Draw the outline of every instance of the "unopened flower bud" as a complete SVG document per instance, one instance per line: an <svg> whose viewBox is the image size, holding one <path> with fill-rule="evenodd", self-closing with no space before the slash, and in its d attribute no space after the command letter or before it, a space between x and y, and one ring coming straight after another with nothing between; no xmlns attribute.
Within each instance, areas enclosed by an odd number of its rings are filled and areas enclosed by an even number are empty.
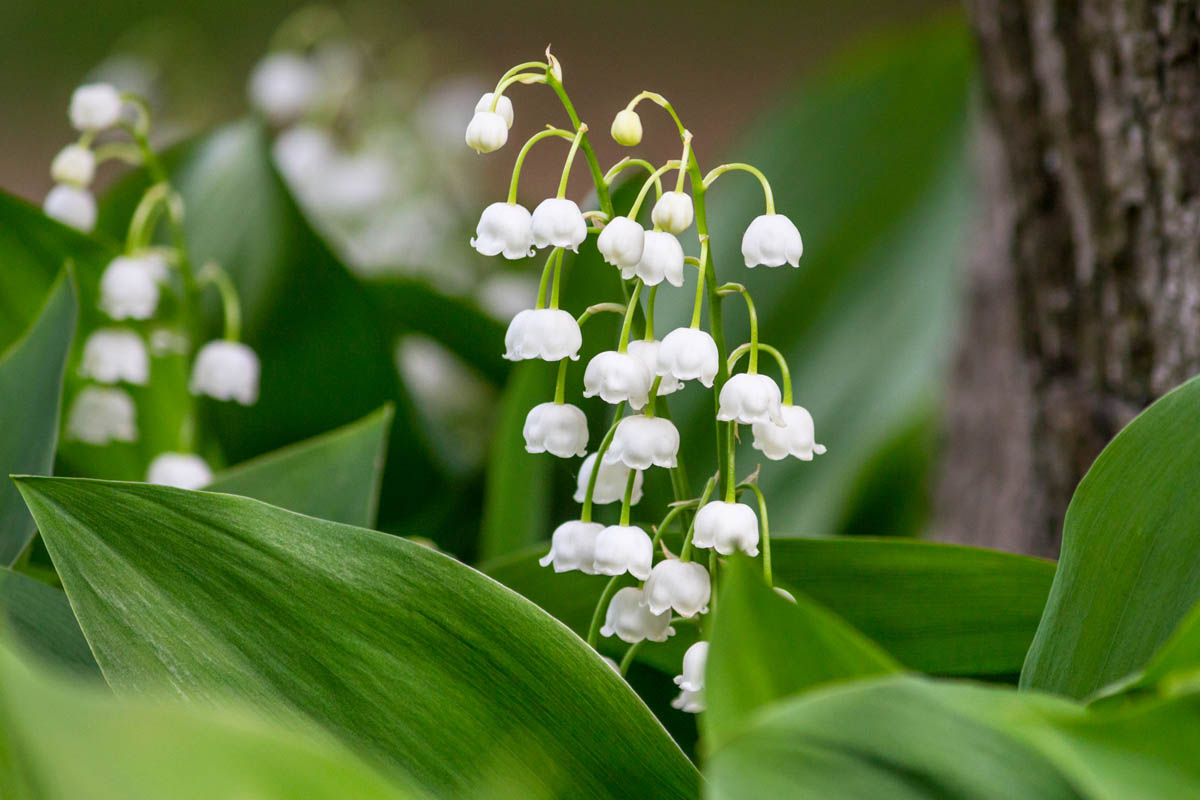
<svg viewBox="0 0 1200 800"><path fill-rule="evenodd" d="M81 131L101 131L116 125L120 118L122 102L118 90L111 85L103 83L83 85L77 88L72 95L69 108L69 116L73 127Z"/></svg>
<svg viewBox="0 0 1200 800"><path fill-rule="evenodd" d="M671 616L669 612L653 615L643 602L643 591L635 587L626 587L617 591L613 596L606 611L605 622L599 632L607 638L615 635L622 640L632 644L645 640L663 642L676 633L670 625Z"/></svg>
<svg viewBox="0 0 1200 800"><path fill-rule="evenodd" d="M206 343L196 355L188 390L195 395L207 395L222 401L235 400L242 405L251 406L258 400L259 388L260 364L257 356L251 348L242 343L225 340L217 340Z"/></svg>
<svg viewBox="0 0 1200 800"><path fill-rule="evenodd" d="M771 423L782 427L785 423L781 409L781 392L776 382L766 375L742 373L733 376L725 383L720 392L717 419L721 421L733 421L744 424Z"/></svg>
<svg viewBox="0 0 1200 800"><path fill-rule="evenodd" d="M188 453L165 452L158 455L151 462L148 469L146 481L148 483L192 490L202 488L212 482L213 474L208 464L199 456Z"/></svg>
<svg viewBox="0 0 1200 800"><path fill-rule="evenodd" d="M669 558L655 565L644 586L645 602L653 613L657 614L672 609L681 616L690 617L707 612L711 591L710 575L703 566L695 562Z"/></svg>
<svg viewBox="0 0 1200 800"><path fill-rule="evenodd" d="M545 402L532 408L526 418L523 429L527 452L536 454L546 452L561 458L568 458L585 455L588 437L587 420L582 410L572 404Z"/></svg>
<svg viewBox="0 0 1200 800"><path fill-rule="evenodd" d="M540 203L534 210L531 223L534 245L539 248L554 247L561 247L577 252L580 244L587 238L587 225L580 209L574 201L563 198L548 198Z"/></svg>
<svg viewBox="0 0 1200 800"><path fill-rule="evenodd" d="M621 463L602 463L593 490L592 503L600 505L623 501L625 489L630 469ZM591 453L582 463L577 479L577 487L573 499L579 503L585 503L588 484L597 459L597 453ZM642 472L638 471L635 476L631 496L631 505L637 505L642 498L644 477Z"/></svg>
<svg viewBox="0 0 1200 800"><path fill-rule="evenodd" d="M747 505L735 502L711 501L701 508L695 518L694 525L693 546L701 548L711 548L723 555L729 555L736 551L742 551L753 557L758 555L759 533L758 519L754 511Z"/></svg>
<svg viewBox="0 0 1200 800"><path fill-rule="evenodd" d="M68 416L66 429L67 437L94 445L105 445L112 441L132 442L137 440L136 409L132 397L122 389L90 386L85 388L76 396Z"/></svg>
<svg viewBox="0 0 1200 800"><path fill-rule="evenodd" d="M72 185L61 183L53 187L44 200L43 209L47 216L84 233L90 233L94 228L97 216L97 207L94 197L88 190Z"/></svg>
<svg viewBox="0 0 1200 800"><path fill-rule="evenodd" d="M467 126L465 137L466 143L473 149L482 154L494 152L504 146L508 137L508 124L503 116L498 113L489 111L477 111Z"/></svg>
<svg viewBox="0 0 1200 800"><path fill-rule="evenodd" d="M652 221L659 228L672 234L679 234L688 228L692 223L694 216L693 199L685 193L677 191L666 191L657 201L652 211Z"/></svg>
<svg viewBox="0 0 1200 800"><path fill-rule="evenodd" d="M650 538L640 527L629 525L612 525L603 529L596 538L594 566L596 573L613 576L628 572L640 580L646 580L651 574L651 566L653 558L653 546Z"/></svg>
<svg viewBox="0 0 1200 800"><path fill-rule="evenodd" d="M496 101L495 113L498 113L505 121L508 128L511 128L514 120L514 114L513 105L511 99L505 95L501 95L498 101ZM475 112L491 112L494 96L494 92L486 92L478 102L475 108Z"/></svg>
<svg viewBox="0 0 1200 800"><path fill-rule="evenodd" d="M769 267L777 267L788 264L796 268L803 251L803 246L801 236L796 226L788 217L778 214L766 214L755 218L746 229L742 242L742 251L746 266L752 268L759 264Z"/></svg>
<svg viewBox="0 0 1200 800"><path fill-rule="evenodd" d="M781 426L772 423L757 423L753 425L753 447L772 460L782 460L790 455L804 461L811 461L815 454L822 454L826 452L825 446L815 443L814 422L808 411L802 407L791 405L781 406L781 415L785 425Z"/></svg>
<svg viewBox="0 0 1200 800"><path fill-rule="evenodd" d="M146 385L149 377L149 359L145 344L140 336L131 329L98 329L89 336L84 345L79 368L79 375L103 383L115 383L123 381L137 385Z"/></svg>
<svg viewBox="0 0 1200 800"><path fill-rule="evenodd" d="M611 132L612 138L620 145L629 147L636 146L641 143L643 135L642 123L637 112L631 109L623 109L616 114L612 123Z"/></svg>
<svg viewBox="0 0 1200 800"><path fill-rule="evenodd" d="M517 314L510 323L505 336L506 351L503 358L513 361L532 359L541 359L547 361L559 361L565 358L578 359L583 338L578 323L569 313L560 309L525 309Z"/></svg>
<svg viewBox="0 0 1200 800"><path fill-rule="evenodd" d="M506 258L513 260L523 258L533 254L532 216L527 209L517 203L498 202L488 205L481 215L476 231L476 236L469 241L477 251L486 256L501 254Z"/></svg>
<svg viewBox="0 0 1200 800"><path fill-rule="evenodd" d="M51 164L51 177L56 183L67 184L82 188L90 184L94 176L95 166L95 157L90 148L79 144L70 144L65 147L56 155Z"/></svg>
<svg viewBox="0 0 1200 800"><path fill-rule="evenodd" d="M542 567L553 565L554 572L578 570L587 574L595 574L594 563L595 541L603 527L600 523L572 520L559 525L553 533L550 552L538 561Z"/></svg>

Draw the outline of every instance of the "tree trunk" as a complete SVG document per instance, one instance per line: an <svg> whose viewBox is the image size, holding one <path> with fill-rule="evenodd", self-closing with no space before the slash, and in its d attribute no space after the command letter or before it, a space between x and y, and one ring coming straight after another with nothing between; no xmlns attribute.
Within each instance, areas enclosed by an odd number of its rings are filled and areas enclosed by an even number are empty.
<svg viewBox="0 0 1200 800"><path fill-rule="evenodd" d="M1200 370L1200 13L1195 2L1090 0L968 0L971 22L978 42L991 145L982 148L987 213L974 263L975 289L950 407L947 467L938 500L939 526L945 538L1042 554L1056 554L1065 510L1074 488L1105 443L1145 405Z"/></svg>

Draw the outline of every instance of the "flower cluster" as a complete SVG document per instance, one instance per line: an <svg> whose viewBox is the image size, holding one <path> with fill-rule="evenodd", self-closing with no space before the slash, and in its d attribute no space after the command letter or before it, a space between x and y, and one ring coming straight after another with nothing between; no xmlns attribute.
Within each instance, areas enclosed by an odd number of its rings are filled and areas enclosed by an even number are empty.
<svg viewBox="0 0 1200 800"><path fill-rule="evenodd" d="M190 394L251 405L257 402L260 366L256 353L239 340L240 308L233 282L219 266L210 262L194 274L184 245L182 200L165 179L165 173L149 143L150 113L144 100L106 84L79 86L70 100L70 120L81 135L78 141L64 148L54 160L51 171L57 184L44 202L47 215L89 233L96 221L96 203L88 188L97 164L113 159L144 167L155 182L146 190L132 214L123 253L112 259L102 272L98 287L98 308L105 322L91 330L83 344L77 371L86 384L75 394L66 418L66 437L95 447L139 440L137 402L128 387L148 387L160 359L183 356L191 358ZM194 419L189 415L177 437L182 452L164 452L154 457L147 467L147 481L195 489L210 482L213 473L205 460L193 453ZM200 291L211 284L220 291L225 316L225 336L192 350ZM170 230L170 245L156 245L153 238L164 216Z"/></svg>
<svg viewBox="0 0 1200 800"><path fill-rule="evenodd" d="M531 136L517 155L507 199L485 208L471 243L481 254L516 259L548 250L536 307L518 312L507 329L505 359L538 359L560 363L554 398L530 410L523 430L528 452L583 458L574 499L582 504L579 518L565 521L553 532L550 550L540 563L554 569L612 576L598 603L587 641L595 647L601 634L631 644L618 668L623 675L643 641L662 642L675 633L673 622L700 622L701 639L687 650L677 682L681 692L673 705L689 713L703 710L708 627L704 618L713 604L719 557L739 551L763 559L764 575L770 583L770 544L766 505L754 474L739 481L734 468L738 425L752 426L753 446L769 459L810 459L825 449L815 442L812 417L794 403L787 364L779 350L758 341L756 309L748 290L736 283L718 284L707 231L705 193L719 176L734 169L750 173L762 183L766 209L746 229L741 245L746 267L797 265L802 253L801 236L792 221L776 212L768 179L750 164L722 164L704 176L692 148L692 137L666 99L650 91L639 94L612 120L611 135L622 146L637 146L643 134L637 104L646 99L666 110L678 128L683 155L658 166L643 159L625 158L603 173L563 84L561 65L547 50L547 61L521 63L502 76L495 89L481 97L466 132L467 145L484 154L503 148L514 121L513 103L505 93L514 84L546 84L560 97L572 128L549 127ZM680 436L667 411L668 396L695 382L716 395L719 464L699 495L694 497L679 459ZM579 358L584 322L603 311L622 314L624 323L614 349L598 353L585 367L582 395L614 406L613 424L592 450L584 410L565 401L566 364ZM576 252L592 233L604 261L617 269L625 301L596 303L576 317L558 306L565 251ZM516 201L522 164L535 143L557 137L570 143L556 196L540 202L531 212ZM659 341L654 334L655 297L660 285L683 286L688 264L698 271L691 325L672 330ZM633 524L631 513L642 497L643 471L656 467L671 471L675 499L658 525ZM744 299L750 322L750 341L727 353L721 319L723 301L733 294ZM585 212L565 194L573 159L582 152L592 175L599 208ZM629 167L649 173L630 209L615 209L610 185ZM621 503L619 523L607 526L591 520L594 504ZM767 353L778 363L783 385L758 371L758 354ZM695 227L699 256L687 256L679 236ZM648 231L639 219L650 190L657 192ZM740 502L747 491L758 501L753 506ZM742 357L747 355L745 372L733 373ZM672 172L676 178L674 189L662 187ZM710 499L723 483L723 499ZM707 301L708 326L700 325ZM697 557L707 549L707 565Z"/></svg>

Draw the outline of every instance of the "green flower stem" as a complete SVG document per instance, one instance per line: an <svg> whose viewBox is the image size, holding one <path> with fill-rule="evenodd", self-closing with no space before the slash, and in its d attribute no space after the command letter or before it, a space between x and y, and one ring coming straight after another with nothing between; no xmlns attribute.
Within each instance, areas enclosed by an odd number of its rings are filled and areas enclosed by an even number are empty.
<svg viewBox="0 0 1200 800"><path fill-rule="evenodd" d="M726 460L727 468L732 472L735 468L735 459L737 439L737 421L732 421L727 424L726 436L727 434L727 447ZM736 486L735 479L729 478L726 483L725 501L731 503L736 501Z"/></svg>
<svg viewBox="0 0 1200 800"><path fill-rule="evenodd" d="M626 307L620 304L608 302L597 304L590 306L577 318L577 322L581 327L589 320L600 313L606 312L615 313L623 315L626 313Z"/></svg>
<svg viewBox="0 0 1200 800"><path fill-rule="evenodd" d="M126 254L130 255L148 248L164 211L169 210L171 214L182 213L180 208L168 209L174 203L178 203L178 199L173 199L173 193L169 184L165 182L159 182L148 188L139 201L131 217L126 239Z"/></svg>
<svg viewBox="0 0 1200 800"><path fill-rule="evenodd" d="M678 461L678 465L670 471L673 493L676 501L682 501L690 495L686 469L682 461ZM664 419L673 422L667 397L656 398L656 413Z"/></svg>
<svg viewBox="0 0 1200 800"><path fill-rule="evenodd" d="M673 503L667 514L659 525L654 529L655 531L652 541L652 549L657 549L662 538L669 525L675 520L675 518L687 510L696 506L698 502L697 500L686 500Z"/></svg>
<svg viewBox="0 0 1200 800"><path fill-rule="evenodd" d="M706 189L721 175L732 170L740 170L745 171L757 177L761 184L764 194L766 210L766 214L770 215L775 213L773 193L767 178L760 170L753 166L748 164L738 162L721 165L715 168L704 178L703 183Z"/></svg>
<svg viewBox="0 0 1200 800"><path fill-rule="evenodd" d="M653 171L643 184L627 216L632 220L636 220L646 196L651 186L658 185L661 189L661 176L672 169L680 168L680 162L674 160L670 160L660 167Z"/></svg>
<svg viewBox="0 0 1200 800"><path fill-rule="evenodd" d="M597 646L601 622L606 608L616 590L623 575L618 575L611 578L602 592L595 607L589 627L586 641L594 650Z"/></svg>
<svg viewBox="0 0 1200 800"><path fill-rule="evenodd" d="M560 248L554 248L548 256L543 269L538 289L536 307L538 309L542 309L546 307L546 295L555 259L560 255Z"/></svg>
<svg viewBox="0 0 1200 800"><path fill-rule="evenodd" d="M630 469L628 475L621 508L619 525L627 527L630 523L633 490L638 470Z"/></svg>
<svg viewBox="0 0 1200 800"><path fill-rule="evenodd" d="M495 111L496 103L506 81L518 73L529 69L546 71L550 68L546 62L531 61L519 64L511 68L503 74L497 83L496 88L493 93L495 95L491 111Z"/></svg>
<svg viewBox="0 0 1200 800"><path fill-rule="evenodd" d="M656 296L660 283L650 287L647 296L647 301L645 315L645 324L644 341L652 341L654 338L654 319Z"/></svg>
<svg viewBox="0 0 1200 800"><path fill-rule="evenodd" d="M516 83L529 84L540 83L544 83L545 79L543 75L526 74L514 74L502 79L497 85L489 110L493 113L496 113L499 100L505 90L510 86Z"/></svg>
<svg viewBox="0 0 1200 800"><path fill-rule="evenodd" d="M565 384L568 364L570 359L566 358L560 360L557 372L554 399L554 403L558 405L564 404L565 400Z"/></svg>
<svg viewBox="0 0 1200 800"><path fill-rule="evenodd" d="M605 174L603 179L606 185L610 186L615 178L621 171L634 166L642 167L649 175L654 176L656 168L648 161L644 159L625 157L619 161ZM661 197L663 190L661 181L661 177L653 177L656 190L656 196Z"/></svg>
<svg viewBox="0 0 1200 800"><path fill-rule="evenodd" d="M635 110L636 106L643 100L650 100L658 105L667 111L677 125L681 138L686 134L686 130L679 117L671 105L663 95L655 92L643 91L633 98L627 105L627 110Z"/></svg>
<svg viewBox="0 0 1200 800"><path fill-rule="evenodd" d="M793 400L792 383L789 368L785 359L779 350L769 344L757 343L757 349L774 357L780 369L782 383L783 405L791 405ZM743 355L751 350L751 343L745 343L736 348L730 355L728 362L730 373L734 370L737 362Z"/></svg>
<svg viewBox="0 0 1200 800"><path fill-rule="evenodd" d="M698 282L690 324L690 328L699 329L704 301L706 286L706 268L708 253L708 236L701 236L701 254L697 262L698 272Z"/></svg>
<svg viewBox="0 0 1200 800"><path fill-rule="evenodd" d="M515 204L516 200L520 173L525 159L533 145L546 138L555 136L574 142L575 136L570 132L556 128L548 128L533 135L525 143L520 151L514 164L507 201L510 204Z"/></svg>
<svg viewBox="0 0 1200 800"><path fill-rule="evenodd" d="M756 312L756 308L751 295L744 285L733 283L721 285L718 289L721 294L736 292L741 294L746 303L749 318L750 336L748 374L757 374L759 344L758 343L758 320ZM732 359L728 369L732 372Z"/></svg>
<svg viewBox="0 0 1200 800"><path fill-rule="evenodd" d="M619 672L624 678L630 665L644 642L644 640L632 645L628 648L619 665Z"/></svg>
<svg viewBox="0 0 1200 800"><path fill-rule="evenodd" d="M754 492L757 498L761 528L764 578L768 586L773 586L770 540L767 505L763 494L756 481L751 481L739 485L739 488L748 489Z"/></svg>
<svg viewBox="0 0 1200 800"><path fill-rule="evenodd" d="M235 342L240 341L241 317L240 303L235 285L227 272L214 262L209 261L205 264L197 275L197 282L199 286L212 285L216 287L220 295L222 303L224 323L224 339Z"/></svg>
<svg viewBox="0 0 1200 800"><path fill-rule="evenodd" d="M596 452L596 457L593 468L589 476L588 484L586 488L584 502L581 509L581 522L591 522L592 500L600 466L614 436L616 428L621 420L625 405L623 401L615 406L614 420L598 448Z"/></svg>
<svg viewBox="0 0 1200 800"><path fill-rule="evenodd" d="M681 562L687 562L691 560L692 546L695 524L695 519L693 518L686 534L679 557ZM706 484L697 504L697 508L702 508L707 502L715 488L718 476L714 475Z"/></svg>
<svg viewBox="0 0 1200 800"><path fill-rule="evenodd" d="M556 248L557 253L554 264L551 288L550 308L557 310L559 307L562 265L564 260L563 248Z"/></svg>
<svg viewBox="0 0 1200 800"><path fill-rule="evenodd" d="M681 157L679 171L675 188L675 192L682 192L684 181L686 174L686 169L691 153L691 147L692 135L689 131L685 130L682 135L683 139L683 153Z"/></svg>
<svg viewBox="0 0 1200 800"><path fill-rule="evenodd" d="M113 160L118 160L131 165L142 165L142 153L135 144L128 142L107 142L96 147L94 151L94 157L97 165Z"/></svg>
<svg viewBox="0 0 1200 800"><path fill-rule="evenodd" d="M717 585L718 555L714 548L709 554L710 596L708 621L715 619L715 614L717 607ZM702 633L712 633L706 630Z"/></svg>
<svg viewBox="0 0 1200 800"><path fill-rule="evenodd" d="M627 351L628 342L634 314L638 306L638 298L643 284L640 278L635 281L628 305L620 335L618 346L618 352L623 353Z"/></svg>
<svg viewBox="0 0 1200 800"><path fill-rule="evenodd" d="M659 388L661 384L662 376L656 375L649 390L647 403L644 411L644 415L649 418L655 418L657 394Z"/></svg>
<svg viewBox="0 0 1200 800"><path fill-rule="evenodd" d="M615 213L608 185L604 183L603 174L596 156L588 138L584 135L581 139L580 145L590 169L597 192L598 201L601 208L611 220ZM581 122L570 100L560 79L554 75L553 70L547 68L546 83L553 89L560 100L575 130L581 126Z"/></svg>
<svg viewBox="0 0 1200 800"><path fill-rule="evenodd" d="M581 139L588 129L586 124L580 124L572 141L571 147L564 165L556 197L560 199L564 198L566 191L572 164L579 147Z"/></svg>

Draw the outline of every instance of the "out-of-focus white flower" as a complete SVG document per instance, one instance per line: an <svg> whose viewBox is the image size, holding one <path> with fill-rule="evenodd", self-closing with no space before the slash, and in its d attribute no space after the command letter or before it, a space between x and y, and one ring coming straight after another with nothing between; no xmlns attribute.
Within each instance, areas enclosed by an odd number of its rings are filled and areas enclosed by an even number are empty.
<svg viewBox="0 0 1200 800"><path fill-rule="evenodd" d="M621 463L602 463L594 486L592 500L593 504L600 505L623 501L625 488L630 470ZM580 504L585 501L587 488L596 460L596 452L586 457L581 466L577 481L577 486L573 499ZM644 477L642 472L638 471L634 479L631 496L631 505L637 505L642 498Z"/></svg>
<svg viewBox="0 0 1200 800"><path fill-rule="evenodd" d="M554 247L562 247L577 252L580 244L586 239L587 231L586 222L578 206L574 201L564 198L546 198L536 207L532 215L532 232L534 245L539 248Z"/></svg>
<svg viewBox="0 0 1200 800"><path fill-rule="evenodd" d="M671 706L686 713L700 713L706 710L706 705L703 692L694 692L686 690L682 690L676 698L671 701Z"/></svg>
<svg viewBox="0 0 1200 800"><path fill-rule="evenodd" d="M643 252L637 264L632 267L622 268L622 277L627 279L635 276L641 278L646 285L652 286L660 283L665 279L675 287L682 287L684 283L684 255L682 247L676 237L669 233L658 231L645 232Z"/></svg>
<svg viewBox="0 0 1200 800"><path fill-rule="evenodd" d="M79 368L79 375L103 383L116 383L122 381L137 385L146 385L149 377L149 360L146 347L142 339L136 332L126 329L98 329L89 336L84 345Z"/></svg>
<svg viewBox="0 0 1200 800"><path fill-rule="evenodd" d="M492 316L501 320L511 320L515 315L535 302L538 285L537 278L530 274L507 271L500 271L487 276L478 287L477 299L481 307Z"/></svg>
<svg viewBox="0 0 1200 800"><path fill-rule="evenodd" d="M604 456L604 463L622 463L633 469L644 470L653 465L668 468L676 468L680 437L678 431L672 422L660 417L648 417L641 415L633 415L622 418L615 431L611 444Z"/></svg>
<svg viewBox="0 0 1200 800"><path fill-rule="evenodd" d="M149 349L151 354L157 357L162 357L170 355L182 355L187 353L189 348L189 340L185 333L178 330L166 327L159 327L150 332L149 339Z"/></svg>
<svg viewBox="0 0 1200 800"><path fill-rule="evenodd" d="M690 617L707 612L711 591L709 572L699 563L669 558L655 565L644 585L644 601L652 613L659 614L671 609L681 616Z"/></svg>
<svg viewBox="0 0 1200 800"><path fill-rule="evenodd" d="M211 469L204 459L192 453L165 452L158 455L150 463L146 479L148 483L192 490L201 488L212 482L213 474Z"/></svg>
<svg viewBox="0 0 1200 800"><path fill-rule="evenodd" d="M654 225L671 234L680 234L691 225L694 217L693 199L686 193L677 191L666 191L658 200L653 208L651 217Z"/></svg>
<svg viewBox="0 0 1200 800"><path fill-rule="evenodd" d="M643 127L639 115L633 109L623 109L615 115L611 128L612 138L620 145L630 147L638 145L641 141L643 136Z"/></svg>
<svg viewBox="0 0 1200 800"><path fill-rule="evenodd" d="M774 592L786 600L794 604L797 602L794 596L786 590L780 587L772 587Z"/></svg>
<svg viewBox="0 0 1200 800"><path fill-rule="evenodd" d="M278 124L296 119L309 110L316 99L320 89L320 75L312 63L302 55L289 52L270 53L259 61L251 73L248 90L252 105Z"/></svg>
<svg viewBox="0 0 1200 800"><path fill-rule="evenodd" d="M90 184L94 176L95 166L95 158L91 148L78 144L69 144L56 155L51 164L51 177L56 183L84 187Z"/></svg>
<svg viewBox="0 0 1200 800"><path fill-rule="evenodd" d="M688 328L678 328L668 333L658 348L656 374L666 376L672 376L681 382L698 379L706 387L712 386L719 367L719 356L715 342L709 333L703 330Z"/></svg>
<svg viewBox="0 0 1200 800"><path fill-rule="evenodd" d="M533 254L533 243L532 216L526 208L516 203L496 202L486 207L481 216L476 229L476 236L469 242L477 251L486 256L501 254L506 258L514 260L524 258Z"/></svg>
<svg viewBox="0 0 1200 800"><path fill-rule="evenodd" d="M629 525L614 525L604 528L595 539L594 568L597 573L614 576L628 572L640 580L646 580L651 574L651 566L653 558L653 550L651 538L640 527Z"/></svg>
<svg viewBox="0 0 1200 800"><path fill-rule="evenodd" d="M72 185L60 183L54 186L44 199L43 210L47 216L84 233L92 233L96 222L97 209L94 197L88 190Z"/></svg>
<svg viewBox="0 0 1200 800"><path fill-rule="evenodd" d="M574 520L565 522L557 527L552 535L551 550L538 561L542 567L553 565L554 572L579 570L587 574L594 574L595 543L598 535L604 528L598 523Z"/></svg>
<svg viewBox="0 0 1200 800"><path fill-rule="evenodd" d="M623 270L633 270L642 258L646 233L640 224L626 216L618 216L607 223L597 238L597 248L606 262Z"/></svg>
<svg viewBox="0 0 1200 800"><path fill-rule="evenodd" d="M639 340L628 343L627 353L642 361L652 375L656 374L657 368L657 359L660 343L656 340ZM657 392L657 396L669 395L682 387L681 383L672 375L661 376Z"/></svg>
<svg viewBox="0 0 1200 800"><path fill-rule="evenodd" d="M527 452L536 454L546 452L561 458L567 458L585 455L588 436L586 415L579 408L571 404L547 402L533 407L528 413L523 429Z"/></svg>
<svg viewBox="0 0 1200 800"><path fill-rule="evenodd" d="M689 647L683 657L681 674L674 678L674 683L686 692L701 692L705 686L705 675L710 643L706 641L698 641Z"/></svg>
<svg viewBox="0 0 1200 800"><path fill-rule="evenodd" d="M79 86L73 93L70 101L69 114L72 126L81 131L100 131L114 126L120 119L122 103L118 90L110 84L98 83Z"/></svg>
<svg viewBox="0 0 1200 800"><path fill-rule="evenodd" d="M564 358L578 360L582 337L577 321L569 313L560 309L527 309L518 313L510 323L505 336L506 353L503 358L513 361L532 359L541 359L547 361L558 361Z"/></svg>
<svg viewBox="0 0 1200 800"><path fill-rule="evenodd" d="M495 112L503 118L508 128L511 128L514 120L514 114L513 105L511 99L505 95L501 95L499 99L496 103ZM494 92L485 92L476 105L475 112L492 112L492 104L495 96Z"/></svg>
<svg viewBox="0 0 1200 800"><path fill-rule="evenodd" d="M590 360L585 370L583 397L588 398L598 395L607 403L614 404L627 401L633 409L641 409L647 402L652 380L652 374L641 360L632 355L615 351L603 351Z"/></svg>
<svg viewBox="0 0 1200 800"><path fill-rule="evenodd" d="M752 428L754 438L753 447L772 460L783 460L790 455L805 461L811 461L815 454L822 454L826 452L825 446L815 442L814 423L808 411L802 407L791 405L781 406L781 413L784 425L780 426L773 423L755 423Z"/></svg>
<svg viewBox="0 0 1200 800"><path fill-rule="evenodd" d="M670 625L671 617L669 612L653 615L643 602L643 591L634 587L626 587L617 591L613 596L606 611L605 622L599 632L607 638L615 635L623 641L632 644L645 640L663 642L676 632Z"/></svg>
<svg viewBox="0 0 1200 800"><path fill-rule="evenodd" d="M311 194L311 199L316 207L327 214L350 216L361 215L387 200L397 185L391 161L381 154L368 152L335 155L325 164L320 179L320 185Z"/></svg>
<svg viewBox="0 0 1200 800"><path fill-rule="evenodd" d="M222 401L235 400L246 407L257 402L259 391L260 362L253 350L243 343L224 340L215 340L205 344L196 355L189 386L190 393L197 395L207 395Z"/></svg>
<svg viewBox="0 0 1200 800"><path fill-rule="evenodd" d="M701 548L712 548L722 555L728 555L739 550L753 557L758 555L759 531L757 516L749 506L735 502L711 501L701 508L695 518L694 525L693 546Z"/></svg>
<svg viewBox="0 0 1200 800"><path fill-rule="evenodd" d="M801 236L796 226L788 217L778 214L765 214L754 219L745 231L742 242L742 251L746 266L752 268L759 264L769 267L777 267L788 264L796 268L803 251L803 246Z"/></svg>
<svg viewBox="0 0 1200 800"><path fill-rule="evenodd" d="M777 384L768 375L741 373L733 376L724 384L720 392L717 419L721 421L734 421L745 424L771 423L781 427L785 424L781 409L781 393Z"/></svg>
<svg viewBox="0 0 1200 800"><path fill-rule="evenodd" d="M123 256L113 259L106 268L100 280L100 309L113 319L148 319L154 315L158 305L160 293L159 283L165 278L167 267L160 257L152 255L137 256Z"/></svg>
<svg viewBox="0 0 1200 800"><path fill-rule="evenodd" d="M132 397L122 389L90 386L80 391L73 403L67 419L67 437L94 445L105 445L112 441L132 442L137 440L136 408Z"/></svg>
<svg viewBox="0 0 1200 800"><path fill-rule="evenodd" d="M279 134L272 145L272 154L279 169L288 180L303 185L307 189L320 182L326 168L336 155L337 148L330 134L318 125L302 124L290 127Z"/></svg>
<svg viewBox="0 0 1200 800"><path fill-rule="evenodd" d="M501 114L489 111L477 111L472 118L467 127L465 137L466 143L473 149L482 154L494 152L504 146L508 137L508 123Z"/></svg>

